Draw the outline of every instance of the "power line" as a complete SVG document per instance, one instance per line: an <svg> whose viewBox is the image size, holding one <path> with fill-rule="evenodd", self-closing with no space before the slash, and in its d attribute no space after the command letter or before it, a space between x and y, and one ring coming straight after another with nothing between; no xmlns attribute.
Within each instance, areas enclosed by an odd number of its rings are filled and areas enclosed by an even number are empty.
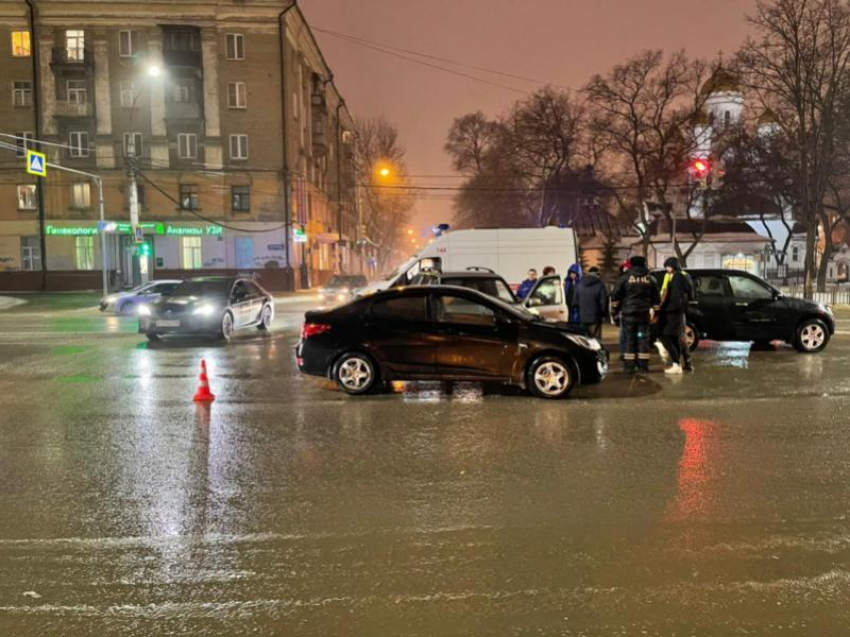
<svg viewBox="0 0 850 637"><path fill-rule="evenodd" d="M451 74L484 84L512 91L513 92L529 96L530 92L522 89L492 81L446 67L421 60L406 54L401 53L362 41L343 36L335 36L356 45L408 61L417 64Z"/></svg>
<svg viewBox="0 0 850 637"><path fill-rule="evenodd" d="M397 47L387 44L377 42L353 35L313 26L311 27L313 31L324 33L338 38L379 47L393 51L404 53L475 70L519 80L544 86L548 85L562 89L569 90L569 87L564 86L508 72L487 68L433 55Z"/></svg>

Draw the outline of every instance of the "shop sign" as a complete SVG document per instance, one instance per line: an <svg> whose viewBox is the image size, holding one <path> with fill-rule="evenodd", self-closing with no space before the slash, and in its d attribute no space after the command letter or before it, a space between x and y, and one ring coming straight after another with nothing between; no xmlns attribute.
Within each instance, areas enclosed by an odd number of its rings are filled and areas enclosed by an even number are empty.
<svg viewBox="0 0 850 637"><path fill-rule="evenodd" d="M270 251L283 251L285 248L284 244L268 244L266 248Z"/></svg>
<svg viewBox="0 0 850 637"><path fill-rule="evenodd" d="M293 231L293 243L307 243L307 234L303 228L293 228L292 233Z"/></svg>
<svg viewBox="0 0 850 637"><path fill-rule="evenodd" d="M223 236L224 227L215 225L208 225L203 227L177 226L155 222L139 223L138 228L146 234L181 236ZM59 226L47 225L45 231L47 235L58 236L89 236L98 234L101 223L94 227L72 226ZM123 223L105 222L102 227L104 231L108 233L125 234L129 235L133 234L133 229L130 223Z"/></svg>

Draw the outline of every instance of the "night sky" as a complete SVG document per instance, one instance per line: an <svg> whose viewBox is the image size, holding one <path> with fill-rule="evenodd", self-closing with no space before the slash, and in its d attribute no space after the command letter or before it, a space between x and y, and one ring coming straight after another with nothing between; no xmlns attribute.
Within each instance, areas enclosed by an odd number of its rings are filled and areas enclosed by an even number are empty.
<svg viewBox="0 0 850 637"><path fill-rule="evenodd" d="M716 0L705 2L667 0L302 0L301 7L312 26L356 37L376 43L566 87L580 88L594 73L607 71L611 66L646 48L686 49L690 55L710 57L734 52L747 33L745 14L751 12L756 0ZM364 116L383 114L397 125L407 153L409 170L416 185L458 185L442 147L453 117L480 109L490 116L500 113L523 94L500 86L493 86L414 63L317 31L316 35L339 86L355 115ZM424 228L438 221L451 221L452 210L449 194L424 196L417 205L416 222ZM533 91L541 85L428 58L420 60L523 91Z"/></svg>

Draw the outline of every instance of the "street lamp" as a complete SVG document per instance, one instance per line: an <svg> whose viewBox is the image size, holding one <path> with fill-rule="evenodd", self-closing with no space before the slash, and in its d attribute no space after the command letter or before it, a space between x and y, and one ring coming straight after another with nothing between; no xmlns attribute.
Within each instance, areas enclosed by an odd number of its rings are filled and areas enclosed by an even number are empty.
<svg viewBox="0 0 850 637"><path fill-rule="evenodd" d="M390 176L390 172L389 168L385 167L383 167L379 169L378 173L380 177L386 178Z"/></svg>

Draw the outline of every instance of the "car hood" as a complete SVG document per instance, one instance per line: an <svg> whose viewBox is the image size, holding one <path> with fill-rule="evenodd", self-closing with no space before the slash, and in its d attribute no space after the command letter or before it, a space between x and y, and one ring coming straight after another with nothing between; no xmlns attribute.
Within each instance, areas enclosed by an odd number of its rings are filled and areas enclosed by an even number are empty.
<svg viewBox="0 0 850 637"><path fill-rule="evenodd" d="M551 321L544 320L540 321L535 321L530 323L531 326L551 330L556 330L558 331L572 334L585 335L584 329L580 326L576 324L563 321Z"/></svg>

